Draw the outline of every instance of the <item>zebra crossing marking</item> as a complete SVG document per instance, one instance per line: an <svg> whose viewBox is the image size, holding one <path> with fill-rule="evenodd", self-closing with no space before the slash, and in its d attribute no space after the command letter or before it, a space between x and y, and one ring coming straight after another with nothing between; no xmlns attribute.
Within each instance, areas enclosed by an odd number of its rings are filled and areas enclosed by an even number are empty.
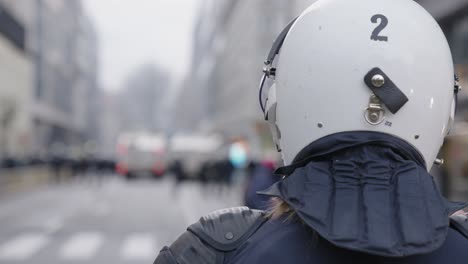
<svg viewBox="0 0 468 264"><path fill-rule="evenodd" d="M21 234L8 240L4 243L0 245L0 263L7 261L26 261L32 258L37 254L48 250L47 246L52 249L55 248L54 241L58 241L51 234L47 232L41 233L31 233ZM104 235L98 232L79 232L67 238L60 246L55 254L55 258L62 261L88 261L94 258L105 245L105 239ZM155 258L159 250L157 241L153 234L142 233L132 233L124 237L123 240L118 242L119 248L119 252L116 256L117 258L129 261L150 261Z"/></svg>
<svg viewBox="0 0 468 264"><path fill-rule="evenodd" d="M64 245L60 253L60 258L68 260L88 260L94 257L99 249L103 243L103 238L101 234L93 232L81 232L71 237Z"/></svg>
<svg viewBox="0 0 468 264"><path fill-rule="evenodd" d="M25 260L30 258L49 243L50 241L45 234L23 234L3 244L0 248L0 260L7 260L14 261Z"/></svg>
<svg viewBox="0 0 468 264"><path fill-rule="evenodd" d="M133 234L126 239L123 244L121 249L121 253L123 258L129 260L150 260L155 258L157 253L157 247L155 239L151 235L143 234Z"/></svg>

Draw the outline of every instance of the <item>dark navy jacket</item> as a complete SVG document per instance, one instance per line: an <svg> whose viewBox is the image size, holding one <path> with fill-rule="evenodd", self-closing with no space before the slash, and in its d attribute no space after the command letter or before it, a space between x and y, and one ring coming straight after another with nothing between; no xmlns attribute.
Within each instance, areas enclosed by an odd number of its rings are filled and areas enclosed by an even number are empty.
<svg viewBox="0 0 468 264"><path fill-rule="evenodd" d="M254 167L250 176L251 177L248 183L245 194L244 202L246 206L252 209L265 210L269 209L270 203L270 198L265 196L258 195L257 192L262 191L266 189L281 179L279 176L273 174L273 169L270 168L262 164L259 164Z"/></svg>
<svg viewBox="0 0 468 264"><path fill-rule="evenodd" d="M201 218L200 221L189 227L187 231L169 247L163 248L154 263L159 264L278 264L288 263L301 264L356 263L423 264L466 264L468 259L468 218L464 216L452 217L450 226L444 243L438 249L426 254L417 254L406 257L389 257L345 249L336 246L319 236L317 232L308 227L296 217L284 217L276 220L266 217L264 212L241 207L221 210Z"/></svg>
<svg viewBox="0 0 468 264"><path fill-rule="evenodd" d="M426 170L424 160L414 148L401 140L379 133L363 132L359 133L343 133L324 138L308 146L298 154L292 165L278 169L279 174L288 176L262 193L270 197L277 197L286 203L296 214L295 218L274 220L266 217L264 212L242 208L224 209L201 218L199 222L193 225L172 245L163 249L156 260L155 264L251 264L264 263L271 264L282 263L305 264L349 263L468 264L468 217L448 217L468 205L448 202L439 193L431 175Z"/></svg>
<svg viewBox="0 0 468 264"><path fill-rule="evenodd" d="M456 264L468 264L468 239L454 229L450 228L447 238L443 246L434 252L424 255L419 255L403 258L394 258L384 257L366 254L339 248L321 238L308 228L298 221L280 219L282 220L269 220L245 243L241 247L226 258L224 263L229 264L257 264L261 263L276 264L292 263L295 264L317 264L340 263L382 263L401 264L405 263L412 264L441 264L445 263Z"/></svg>

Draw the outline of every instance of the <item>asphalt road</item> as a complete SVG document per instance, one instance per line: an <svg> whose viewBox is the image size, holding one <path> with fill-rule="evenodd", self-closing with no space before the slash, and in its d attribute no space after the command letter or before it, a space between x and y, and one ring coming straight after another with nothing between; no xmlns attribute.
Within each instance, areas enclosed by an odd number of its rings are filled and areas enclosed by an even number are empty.
<svg viewBox="0 0 468 264"><path fill-rule="evenodd" d="M198 220L199 216L221 208L240 205L239 191L231 190L219 194L215 189L205 188L195 183L183 184L177 190L170 178L158 181L150 180L140 180L129 182L113 177L107 177L102 183L92 182L80 182L53 184L25 193L18 193L6 196L0 196L0 263L48 263L152 263L161 248L178 237L188 225Z"/></svg>

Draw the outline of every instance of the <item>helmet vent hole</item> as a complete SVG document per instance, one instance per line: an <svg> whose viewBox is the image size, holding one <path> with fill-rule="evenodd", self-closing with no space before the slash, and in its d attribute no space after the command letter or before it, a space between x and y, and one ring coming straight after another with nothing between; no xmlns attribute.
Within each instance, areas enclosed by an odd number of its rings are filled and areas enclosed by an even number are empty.
<svg viewBox="0 0 468 264"><path fill-rule="evenodd" d="M418 140L420 137L420 135L415 135L415 139Z"/></svg>
<svg viewBox="0 0 468 264"><path fill-rule="evenodd" d="M318 128L323 128L323 123L319 123L317 124Z"/></svg>

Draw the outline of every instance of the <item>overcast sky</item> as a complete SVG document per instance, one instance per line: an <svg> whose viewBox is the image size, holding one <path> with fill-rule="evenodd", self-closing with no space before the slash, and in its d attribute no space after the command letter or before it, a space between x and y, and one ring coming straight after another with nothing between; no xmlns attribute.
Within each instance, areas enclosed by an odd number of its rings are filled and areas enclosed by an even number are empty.
<svg viewBox="0 0 468 264"><path fill-rule="evenodd" d="M138 66L145 63L151 62L166 68L177 78L181 78L185 74L191 58L192 32L196 14L200 0L84 0L86 8L97 29L100 44L100 83L104 89L113 91L118 90L129 73Z"/></svg>

